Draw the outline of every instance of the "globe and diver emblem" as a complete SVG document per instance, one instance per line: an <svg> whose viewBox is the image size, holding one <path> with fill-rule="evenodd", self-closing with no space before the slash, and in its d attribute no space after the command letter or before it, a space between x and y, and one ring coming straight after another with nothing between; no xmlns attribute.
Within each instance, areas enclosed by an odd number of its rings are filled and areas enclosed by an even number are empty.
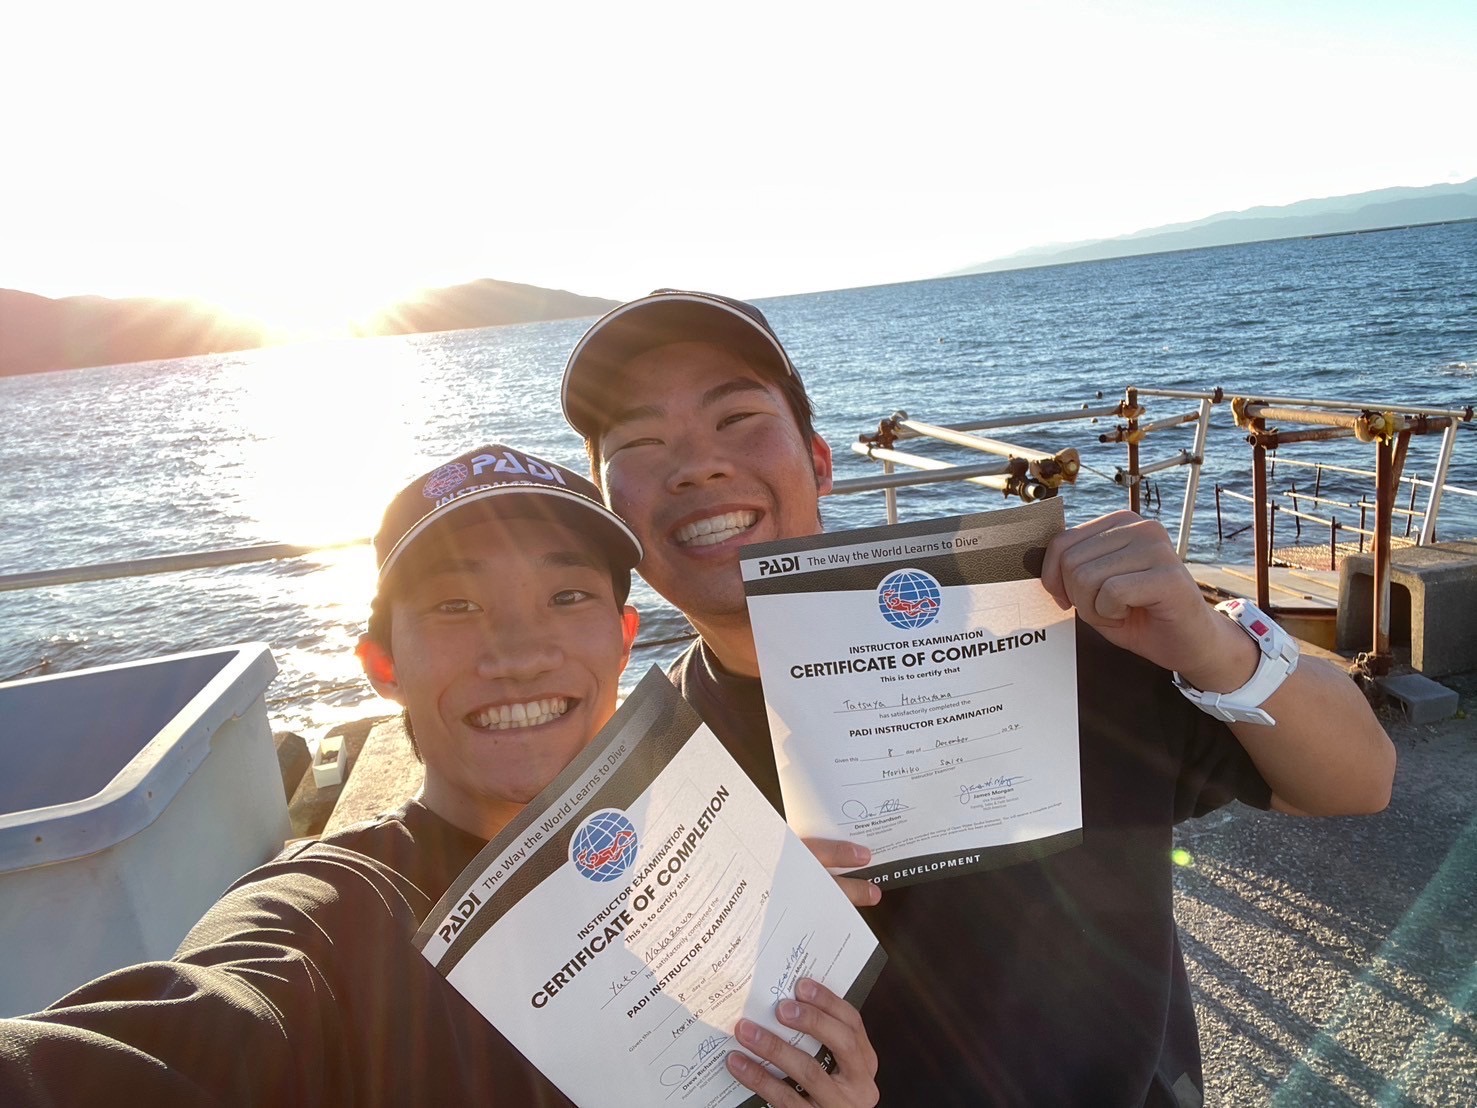
<svg viewBox="0 0 1477 1108"><path fill-rule="evenodd" d="M878 586L877 595L880 612L890 625L905 630L916 630L932 623L939 614L942 594L939 582L925 571L905 567L890 574Z"/></svg>
<svg viewBox="0 0 1477 1108"><path fill-rule="evenodd" d="M436 500L458 488L469 479L470 472L466 466L459 462L452 462L440 467L428 475L422 490L423 497L430 500Z"/></svg>
<svg viewBox="0 0 1477 1108"><path fill-rule="evenodd" d="M606 882L617 879L626 872L635 861L638 845L636 829L624 812L616 809L603 809L590 816L571 838L570 857L577 870L587 879L598 882Z"/></svg>

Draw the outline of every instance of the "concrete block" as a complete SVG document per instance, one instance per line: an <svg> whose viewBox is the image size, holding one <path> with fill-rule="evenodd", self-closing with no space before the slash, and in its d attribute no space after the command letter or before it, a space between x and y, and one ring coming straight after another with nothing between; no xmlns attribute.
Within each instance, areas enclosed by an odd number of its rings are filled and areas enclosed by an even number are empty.
<svg viewBox="0 0 1477 1108"><path fill-rule="evenodd" d="M312 760L304 737L292 732L280 732L273 735L285 799L290 801L307 771Z"/></svg>
<svg viewBox="0 0 1477 1108"><path fill-rule="evenodd" d="M321 834L344 788L342 784L319 789L311 772L304 774L289 802L289 813L294 837L314 837ZM343 736L347 749L343 773L345 777L352 775L358 758L372 728L380 720L364 720L334 728L327 733L331 736Z"/></svg>
<svg viewBox="0 0 1477 1108"><path fill-rule="evenodd" d="M326 835L401 806L419 790L424 776L423 767L413 751L401 719L396 717L377 724L369 733L355 765L338 794L333 810L322 832Z"/></svg>
<svg viewBox="0 0 1477 1108"><path fill-rule="evenodd" d="M1460 541L1397 549L1391 556L1391 641L1398 644L1408 633L1411 667L1431 678L1477 669L1477 541ZM1340 563L1340 594L1337 619L1337 648L1346 652L1373 649L1373 559L1371 554L1349 555Z"/></svg>
<svg viewBox="0 0 1477 1108"><path fill-rule="evenodd" d="M1388 675L1378 679L1377 684L1383 692L1400 703L1409 721L1415 724L1433 723L1449 718L1459 709L1459 697L1457 692L1420 674Z"/></svg>

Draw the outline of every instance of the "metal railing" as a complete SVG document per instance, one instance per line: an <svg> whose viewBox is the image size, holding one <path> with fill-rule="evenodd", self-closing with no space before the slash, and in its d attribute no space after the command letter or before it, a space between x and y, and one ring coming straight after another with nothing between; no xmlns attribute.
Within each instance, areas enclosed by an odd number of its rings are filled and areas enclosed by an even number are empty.
<svg viewBox="0 0 1477 1108"><path fill-rule="evenodd" d="M1141 511L1145 476L1185 465L1190 469L1175 547L1181 560L1187 556L1212 406L1225 398L1221 389L1202 391L1127 388L1122 401L1108 405L1083 404L1079 409L1057 409L950 424L934 424L919 420L902 411L880 421L876 431L861 436L852 445L853 452L882 462L885 476L893 473L896 464L934 470L949 470L955 464L941 459L895 450L896 442L923 437L1005 459L991 467L970 467L970 480L1029 501L1057 495L1062 485L1075 483L1084 467L1076 448L1049 452L972 433L983 430L1017 429L1061 422L1110 418L1124 421L1097 437L1100 443L1124 443L1127 447L1127 465L1117 468L1111 479L1128 490L1130 510ZM1192 425L1196 425L1194 445L1154 462L1144 463L1139 454L1140 444L1151 435ZM1144 423L1144 397L1198 401L1196 410ZM889 489L886 506L888 523L898 522L896 496Z"/></svg>
<svg viewBox="0 0 1477 1108"><path fill-rule="evenodd" d="M1119 419L1113 430L1097 435L1099 443L1124 443L1128 459L1109 479L1128 490L1130 509L1140 511L1146 476L1182 466L1190 467L1175 546L1180 559L1187 557L1212 408L1228 400L1252 450L1254 494L1249 497L1217 487L1218 534L1222 533L1220 499L1227 495L1253 503L1257 602L1267 607L1272 530L1277 512L1329 526L1334 555L1340 529L1371 539L1375 554L1375 656L1388 658L1390 527L1396 514L1422 518L1418 544L1432 543L1443 493L1477 497L1477 492L1446 484L1458 428L1472 429L1473 410L1289 397L1231 398L1221 388L1205 391L1129 388L1120 402L997 417L952 424L934 424L897 411L851 445L854 452L882 463L882 474L835 481L831 496L883 491L888 523L898 522L897 488L967 480L1029 501L1058 495L1062 485L1075 484L1084 466L1075 448L1049 452L981 435L979 431L1013 429L1080 420ZM370 538L360 538L316 545L260 544L0 576L0 592L303 557L323 551L369 544ZM1352 438L1376 445L1375 471L1283 458L1279 464L1309 466L1316 470L1313 494L1295 494L1291 509L1277 504L1267 490L1268 458L1282 444ZM1318 502L1324 470L1374 477L1376 484L1375 525L1355 527L1301 512L1296 496ZM1443 432L1436 465L1430 481L1401 475L1410 436ZM963 464L895 449L897 443L923 438L990 456L992 460ZM1148 438L1194 425L1194 444L1150 463L1140 458L1140 447ZM1195 401L1196 409L1146 421L1145 398ZM1412 487L1411 508L1396 508L1393 493L1403 480ZM1416 487L1430 489L1424 511L1413 508ZM1306 425L1306 430L1268 429L1267 420Z"/></svg>

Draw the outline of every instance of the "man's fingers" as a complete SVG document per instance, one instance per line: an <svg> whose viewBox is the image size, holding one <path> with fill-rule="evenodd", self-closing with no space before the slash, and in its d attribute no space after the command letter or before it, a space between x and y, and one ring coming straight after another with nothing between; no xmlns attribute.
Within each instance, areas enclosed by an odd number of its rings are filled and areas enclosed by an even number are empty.
<svg viewBox="0 0 1477 1108"><path fill-rule="evenodd" d="M875 1073L877 1061L858 1009L821 983L811 978L801 978L796 985L796 1000L799 1010L791 1020L779 1013L782 1022L795 1029L802 1030L830 1046L838 1059L838 1070L843 1062L853 1069L861 1068L870 1075Z"/></svg>
<svg viewBox="0 0 1477 1108"><path fill-rule="evenodd" d="M834 876L835 882L853 906L860 907L869 907L881 902L881 888L868 879Z"/></svg>
<svg viewBox="0 0 1477 1108"><path fill-rule="evenodd" d="M1119 620L1127 616L1117 601L1128 582L1115 583L1105 598L1098 596L1105 585L1119 578L1131 578L1144 572L1171 569L1177 571L1174 579L1159 579L1166 584L1177 584L1183 569L1163 527L1153 521L1138 521L1082 538L1061 552L1057 563L1061 588L1070 602L1090 621L1095 613L1102 620ZM1147 602L1130 606L1145 607L1165 598L1137 590L1133 595Z"/></svg>
<svg viewBox="0 0 1477 1108"><path fill-rule="evenodd" d="M840 840L833 840L821 838L807 838L802 841L826 869L852 869L868 864L871 859L871 851L861 844Z"/></svg>
<svg viewBox="0 0 1477 1108"><path fill-rule="evenodd" d="M822 1095L822 1087L834 1081L817 1059L752 1021L740 1020L735 1030L735 1036L742 1045L759 1058L769 1062L803 1088L815 1102L825 1104L831 1099ZM766 1098L773 1105L804 1102L787 1084L759 1065L735 1052L729 1056L729 1070L745 1085ZM795 1001L781 1002L780 1008ZM750 1061L750 1066L744 1066L743 1061Z"/></svg>
<svg viewBox="0 0 1477 1108"><path fill-rule="evenodd" d="M803 1108L807 1103L806 1097L772 1074L762 1065L741 1052L733 1051L728 1054L725 1064L731 1075L743 1085L763 1098L771 1108Z"/></svg>
<svg viewBox="0 0 1477 1108"><path fill-rule="evenodd" d="M1071 565L1080 562L1083 556L1083 545L1121 528L1143 522L1142 517L1125 510L1119 510L1068 529L1054 537L1048 545L1043 562L1042 581L1050 595L1064 609L1072 605L1066 579Z"/></svg>
<svg viewBox="0 0 1477 1108"><path fill-rule="evenodd" d="M871 859L871 850L860 844L838 840L813 838L803 840L814 856L829 870L844 869L849 870L868 864ZM881 891L878 886L864 879L833 875L836 882L853 906L864 907L874 905L880 901Z"/></svg>
<svg viewBox="0 0 1477 1108"><path fill-rule="evenodd" d="M756 1056L772 1064L805 1089L811 1102L829 1108L869 1108L877 1103L878 1094L875 1083L877 1060L856 1008L812 979L802 979L796 985L796 998L783 1000L775 1009L779 1022L826 1044L836 1059L835 1071L829 1074L815 1057L750 1020L740 1020L735 1030L737 1041ZM727 1060L729 1071L744 1085L776 1105L799 1105L805 1101L785 1082L736 1051Z"/></svg>
<svg viewBox="0 0 1477 1108"><path fill-rule="evenodd" d="M1166 596L1166 590L1176 583L1178 575L1169 567L1157 567L1130 573L1121 573L1111 576L1097 587L1092 609L1101 619L1116 622L1125 621L1133 609L1147 609L1163 601Z"/></svg>

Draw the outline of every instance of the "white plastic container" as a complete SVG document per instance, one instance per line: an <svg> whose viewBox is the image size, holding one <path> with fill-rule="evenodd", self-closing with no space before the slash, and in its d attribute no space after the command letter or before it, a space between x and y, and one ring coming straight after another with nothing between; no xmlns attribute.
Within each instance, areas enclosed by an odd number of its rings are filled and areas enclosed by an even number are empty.
<svg viewBox="0 0 1477 1108"><path fill-rule="evenodd" d="M326 736L319 740L312 765L312 772L316 789L324 789L341 784L346 761L347 748L342 735Z"/></svg>
<svg viewBox="0 0 1477 1108"><path fill-rule="evenodd" d="M98 975L137 962L168 958L195 922L235 878L275 855L291 832L263 694L278 670L265 645L249 644L0 684L0 952L0 1017L38 1010Z"/></svg>

